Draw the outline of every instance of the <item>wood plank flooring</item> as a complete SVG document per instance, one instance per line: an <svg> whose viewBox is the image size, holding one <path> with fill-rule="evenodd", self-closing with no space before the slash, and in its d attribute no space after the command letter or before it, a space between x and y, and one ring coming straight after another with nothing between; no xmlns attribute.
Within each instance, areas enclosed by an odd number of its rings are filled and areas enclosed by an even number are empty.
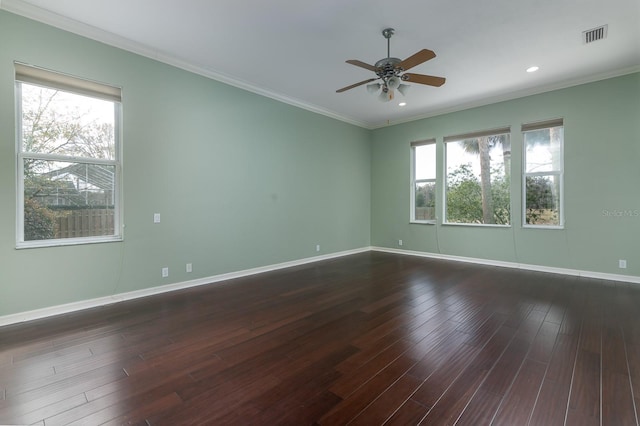
<svg viewBox="0 0 640 426"><path fill-rule="evenodd" d="M69 425L175 425L198 424L231 425L563 425L637 425L640 402L640 289L628 284L374 252L369 252L331 260L26 323L0 328L0 424Z"/></svg>

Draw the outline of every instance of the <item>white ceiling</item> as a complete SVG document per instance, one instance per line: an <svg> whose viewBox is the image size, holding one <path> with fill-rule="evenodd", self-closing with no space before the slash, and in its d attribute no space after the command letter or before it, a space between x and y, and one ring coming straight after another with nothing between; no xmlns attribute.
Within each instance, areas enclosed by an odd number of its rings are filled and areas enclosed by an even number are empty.
<svg viewBox="0 0 640 426"><path fill-rule="evenodd" d="M415 119L628 73L640 70L640 0L399 0L393 1L371 0L179 0L0 0L0 8L200 73L236 86L369 128ZM373 77L373 72L344 63L348 59L356 59L372 64L386 56L386 41L380 33L385 27L393 27L397 31L391 40L391 55L403 59L423 48L435 50L437 57L414 68L411 72L447 77L447 82L440 88L413 84L402 108L397 105L400 97L389 103L380 102L362 86L339 94L336 89ZM581 32L608 24L608 38L590 44L583 44ZM532 65L540 66L539 72L528 74L524 70Z"/></svg>

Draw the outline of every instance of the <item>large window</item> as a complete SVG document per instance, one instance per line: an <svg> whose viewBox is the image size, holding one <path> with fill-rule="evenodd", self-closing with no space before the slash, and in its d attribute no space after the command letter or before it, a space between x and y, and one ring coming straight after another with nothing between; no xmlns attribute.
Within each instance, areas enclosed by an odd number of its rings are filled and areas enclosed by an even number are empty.
<svg viewBox="0 0 640 426"><path fill-rule="evenodd" d="M524 226L563 227L563 221L563 127L563 121L562 119L523 125L524 153L523 200Z"/></svg>
<svg viewBox="0 0 640 426"><path fill-rule="evenodd" d="M436 149L435 140L427 140L429 141L413 142L411 145L412 161L411 186L411 222L434 223L436 218L435 211L436 189Z"/></svg>
<svg viewBox="0 0 640 426"><path fill-rule="evenodd" d="M120 239L119 189L120 163L120 89L16 63L16 86L18 118L18 246L35 246L116 240Z"/></svg>
<svg viewBox="0 0 640 426"><path fill-rule="evenodd" d="M445 137L446 166L445 223L455 224L510 225L510 178L511 152L509 128L501 128L488 131Z"/></svg>

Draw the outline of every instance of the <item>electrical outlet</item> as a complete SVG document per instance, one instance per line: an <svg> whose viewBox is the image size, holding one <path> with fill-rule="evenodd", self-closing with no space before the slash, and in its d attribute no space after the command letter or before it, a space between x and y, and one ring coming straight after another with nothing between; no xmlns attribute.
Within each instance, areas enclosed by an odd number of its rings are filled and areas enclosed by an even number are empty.
<svg viewBox="0 0 640 426"><path fill-rule="evenodd" d="M154 223L160 223L161 219L160 213L154 213L153 218Z"/></svg>
<svg viewBox="0 0 640 426"><path fill-rule="evenodd" d="M167 267L163 267L161 273L162 273L162 277L165 278L169 276L169 268Z"/></svg>
<svg viewBox="0 0 640 426"><path fill-rule="evenodd" d="M398 245L401 246L403 246L403 240L401 239L398 240Z"/></svg>
<svg viewBox="0 0 640 426"><path fill-rule="evenodd" d="M623 259L620 259L619 262L619 268L622 269L626 269L627 267L627 261Z"/></svg>
<svg viewBox="0 0 640 426"><path fill-rule="evenodd" d="M192 271L192 263L187 263L186 266L186 271L187 273L191 273Z"/></svg>
<svg viewBox="0 0 640 426"><path fill-rule="evenodd" d="M320 244L316 245L316 252L320 252L320 245L318 245Z"/></svg>

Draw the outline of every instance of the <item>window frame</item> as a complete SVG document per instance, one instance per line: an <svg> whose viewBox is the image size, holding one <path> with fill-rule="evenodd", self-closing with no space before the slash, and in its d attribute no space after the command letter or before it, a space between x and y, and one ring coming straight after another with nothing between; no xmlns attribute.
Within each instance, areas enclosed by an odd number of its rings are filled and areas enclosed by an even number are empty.
<svg viewBox="0 0 640 426"><path fill-rule="evenodd" d="M522 186L521 190L522 204L522 227L530 229L565 229L564 198L564 148L565 144L564 131L564 119L560 118L530 123L522 124L521 128L522 140ZM539 224L528 224L526 220L527 216L527 209L526 202L527 198L526 185L527 177L541 176L556 176L559 181L559 225ZM560 170L556 171L538 172L527 172L527 144L525 138L525 133L540 130L553 128L554 127L562 127L562 139L560 149Z"/></svg>
<svg viewBox="0 0 640 426"><path fill-rule="evenodd" d="M441 197L443 205L443 217L442 224L448 226L467 226L474 227L497 228L505 229L513 226L513 211L509 211L509 224L478 223L470 223L452 222L448 221L447 204L447 198L449 190L448 179L448 160L449 152L447 148L447 144L460 142L467 139L471 139L488 136L508 135L510 145L512 141L510 125L502 127L485 130L481 130L462 134L447 136L443 138L444 159L443 166L443 192ZM511 193L511 185L510 183L509 194L509 205L512 206Z"/></svg>
<svg viewBox="0 0 640 426"><path fill-rule="evenodd" d="M419 141L411 142L410 147L411 168L410 169L410 223L421 224L430 224L432 225L436 224L437 218L437 205L434 210L434 219L424 220L416 219L415 214L416 205L415 204L415 199L416 185L419 183L433 183L436 191L436 195L435 200L438 201L437 192L437 165L438 161L437 156L437 150L436 139L432 138ZM427 145L433 145L436 152L433 165L434 169L434 179L416 179L416 147L425 146Z"/></svg>
<svg viewBox="0 0 640 426"><path fill-rule="evenodd" d="M114 242L123 241L122 208L122 111L121 88L21 63L15 62L16 142L16 211L16 249ZM113 200L114 204L114 233L110 235L29 240L25 241L24 194L25 189L24 162L29 159L47 161L57 161L75 164L105 165L112 166L114 170ZM22 122L23 118L22 101L22 84L27 84L108 101L113 103L114 109L114 160L78 156L29 152L24 152Z"/></svg>

